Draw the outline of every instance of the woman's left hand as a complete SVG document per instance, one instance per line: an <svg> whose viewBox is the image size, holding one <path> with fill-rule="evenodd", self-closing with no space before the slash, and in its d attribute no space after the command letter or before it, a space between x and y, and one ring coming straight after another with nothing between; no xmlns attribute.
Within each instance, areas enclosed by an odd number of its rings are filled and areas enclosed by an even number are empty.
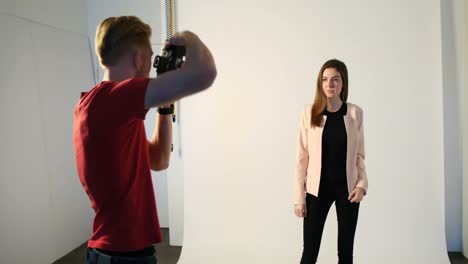
<svg viewBox="0 0 468 264"><path fill-rule="evenodd" d="M356 187L350 194L348 198L348 200L352 203L358 203L362 201L364 196L364 190L362 188L358 187Z"/></svg>

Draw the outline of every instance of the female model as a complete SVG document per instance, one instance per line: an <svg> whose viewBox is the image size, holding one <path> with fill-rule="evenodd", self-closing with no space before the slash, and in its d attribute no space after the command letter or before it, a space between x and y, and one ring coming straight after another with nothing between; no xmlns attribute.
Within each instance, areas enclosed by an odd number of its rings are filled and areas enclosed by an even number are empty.
<svg viewBox="0 0 468 264"><path fill-rule="evenodd" d="M368 182L365 169L364 160L365 156L364 150L363 112L360 106L347 102L348 92L348 74L346 66L343 62L335 59L327 61L322 67L317 78L316 94L313 106L306 106L302 114L301 119L294 183L295 215L304 218L303 233L304 246L301 264L309 264L316 263L319 251L325 221L331 205L335 203L338 222L338 252L339 264L353 264L353 247L360 203L367 192Z"/></svg>

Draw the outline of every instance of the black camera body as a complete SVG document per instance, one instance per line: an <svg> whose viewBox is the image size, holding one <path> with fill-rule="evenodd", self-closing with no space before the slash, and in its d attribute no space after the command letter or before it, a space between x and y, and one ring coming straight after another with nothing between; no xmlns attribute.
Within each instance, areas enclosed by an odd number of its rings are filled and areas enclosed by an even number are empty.
<svg viewBox="0 0 468 264"><path fill-rule="evenodd" d="M153 67L156 68L157 75L159 75L169 71L177 69L181 67L185 59L185 55L186 51L184 46L176 46L172 45L162 50L162 54L155 57Z"/></svg>

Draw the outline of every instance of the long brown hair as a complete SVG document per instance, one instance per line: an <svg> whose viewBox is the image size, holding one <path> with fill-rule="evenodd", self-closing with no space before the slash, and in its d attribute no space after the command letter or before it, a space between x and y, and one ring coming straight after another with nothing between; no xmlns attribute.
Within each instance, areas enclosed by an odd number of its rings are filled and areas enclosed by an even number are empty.
<svg viewBox="0 0 468 264"><path fill-rule="evenodd" d="M333 68L340 73L343 82L343 86L340 95L341 100L346 103L348 95L348 73L346 65L343 62L336 59L331 59L324 63L320 70L317 78L316 91L315 97L311 112L311 125L312 127L321 125L323 118L323 113L326 107L327 102L326 97L323 91L322 86L322 80L324 71L329 68Z"/></svg>

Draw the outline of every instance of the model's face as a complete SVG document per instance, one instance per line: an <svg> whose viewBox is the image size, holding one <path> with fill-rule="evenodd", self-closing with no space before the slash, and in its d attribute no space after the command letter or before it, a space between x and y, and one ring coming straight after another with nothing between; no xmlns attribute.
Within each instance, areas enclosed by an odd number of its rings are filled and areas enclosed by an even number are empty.
<svg viewBox="0 0 468 264"><path fill-rule="evenodd" d="M342 77L341 79L341 74L334 68L328 68L324 70L322 77L322 88L325 95L330 99L335 97L339 98L340 95L342 90L343 84Z"/></svg>

